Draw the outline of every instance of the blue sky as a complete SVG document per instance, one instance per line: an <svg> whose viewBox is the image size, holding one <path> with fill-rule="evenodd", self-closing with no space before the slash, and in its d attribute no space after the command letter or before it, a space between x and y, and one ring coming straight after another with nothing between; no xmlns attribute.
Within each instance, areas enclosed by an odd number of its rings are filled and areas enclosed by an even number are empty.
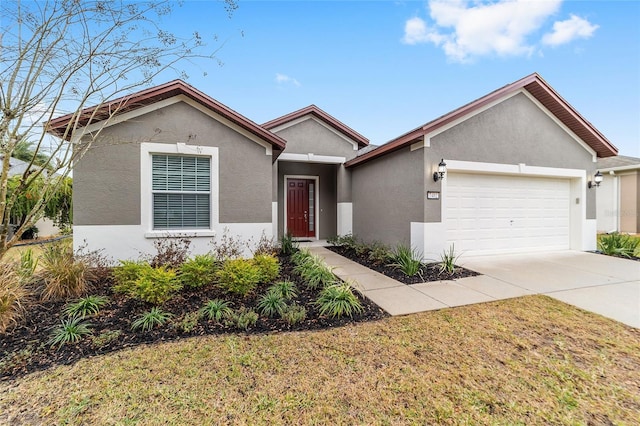
<svg viewBox="0 0 640 426"><path fill-rule="evenodd" d="M380 144L526 75L537 72L619 149L621 155L640 156L640 1L537 1L531 0L491 1L245 1L239 0L239 7L229 20L218 1L187 1L171 15L170 25L175 32L187 34L196 28L207 35L214 31L225 44L218 54L222 66L207 61L186 65L190 84L256 122L261 123L311 104L315 104L367 137L375 144ZM176 76L165 74L155 81L161 83Z"/></svg>

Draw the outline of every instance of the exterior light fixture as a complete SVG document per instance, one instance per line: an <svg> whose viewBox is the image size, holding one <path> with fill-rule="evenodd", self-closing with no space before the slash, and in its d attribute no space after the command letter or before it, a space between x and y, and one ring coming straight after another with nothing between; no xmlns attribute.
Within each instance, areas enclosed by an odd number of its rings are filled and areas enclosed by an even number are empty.
<svg viewBox="0 0 640 426"><path fill-rule="evenodd" d="M599 172L601 171L597 171L594 176L593 179L588 182L588 188L598 188L603 180L603 175Z"/></svg>
<svg viewBox="0 0 640 426"><path fill-rule="evenodd" d="M443 178L446 172L446 164L442 158L440 162L438 165L438 169L433 175L434 182L437 182Z"/></svg>

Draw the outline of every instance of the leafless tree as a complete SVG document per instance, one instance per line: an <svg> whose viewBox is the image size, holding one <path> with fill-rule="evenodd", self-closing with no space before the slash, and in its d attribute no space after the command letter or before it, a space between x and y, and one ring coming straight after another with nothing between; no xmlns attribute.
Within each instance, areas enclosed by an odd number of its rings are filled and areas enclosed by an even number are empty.
<svg viewBox="0 0 640 426"><path fill-rule="evenodd" d="M184 38L169 31L163 23L170 19L174 6L180 6L173 1L130 2L126 1L57 0L37 1L1 0L0 5L1 26L0 33L0 155L2 163L0 178L0 258L15 244L25 230L32 226L42 216L44 206L60 184L61 178L68 175L72 164L80 158L99 134L99 130L84 136L82 146L74 142L74 132L80 128L82 110L97 105L92 114L100 111L103 127L118 111L118 105L110 104L107 116L100 107L107 100L123 96L141 86L148 86L159 73L172 69L184 79L180 66L196 60L217 60L216 54L221 45L214 35L209 41L196 31ZM30 162L33 166L37 156L45 153L48 159L44 167L32 167L22 174L16 187L8 187L10 158L20 141L30 141L34 154ZM12 235L9 228L12 209L18 197L30 189L37 179L45 179L38 194L39 200L27 214L26 219ZM48 136L45 124L60 114L72 114L69 124L59 132L60 139ZM237 7L236 0L225 0L222 4L229 17Z"/></svg>

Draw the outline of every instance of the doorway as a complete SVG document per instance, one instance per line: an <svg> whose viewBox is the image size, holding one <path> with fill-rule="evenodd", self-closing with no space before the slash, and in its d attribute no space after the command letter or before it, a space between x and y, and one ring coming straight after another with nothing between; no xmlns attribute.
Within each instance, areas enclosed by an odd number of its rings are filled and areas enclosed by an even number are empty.
<svg viewBox="0 0 640 426"><path fill-rule="evenodd" d="M296 238L315 238L317 234L317 179L295 178L285 178L286 186L286 231Z"/></svg>

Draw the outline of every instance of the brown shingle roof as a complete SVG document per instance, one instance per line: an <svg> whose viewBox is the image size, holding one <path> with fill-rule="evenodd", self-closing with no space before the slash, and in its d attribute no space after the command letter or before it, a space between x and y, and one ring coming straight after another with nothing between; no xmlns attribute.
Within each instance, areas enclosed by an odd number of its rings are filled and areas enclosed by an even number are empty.
<svg viewBox="0 0 640 426"><path fill-rule="evenodd" d="M377 149L355 158L345 163L346 167L356 166L419 141L427 134L505 96L521 89L525 89L596 152L598 157L609 157L617 154L617 148L612 144L589 122L585 119L550 86L536 73L535 73L494 91L483 97L461 107L405 134L381 146Z"/></svg>
<svg viewBox="0 0 640 426"><path fill-rule="evenodd" d="M640 158L619 155L610 157L598 159L598 167L601 169L611 169L623 167L626 168L632 168L634 167L640 169Z"/></svg>

